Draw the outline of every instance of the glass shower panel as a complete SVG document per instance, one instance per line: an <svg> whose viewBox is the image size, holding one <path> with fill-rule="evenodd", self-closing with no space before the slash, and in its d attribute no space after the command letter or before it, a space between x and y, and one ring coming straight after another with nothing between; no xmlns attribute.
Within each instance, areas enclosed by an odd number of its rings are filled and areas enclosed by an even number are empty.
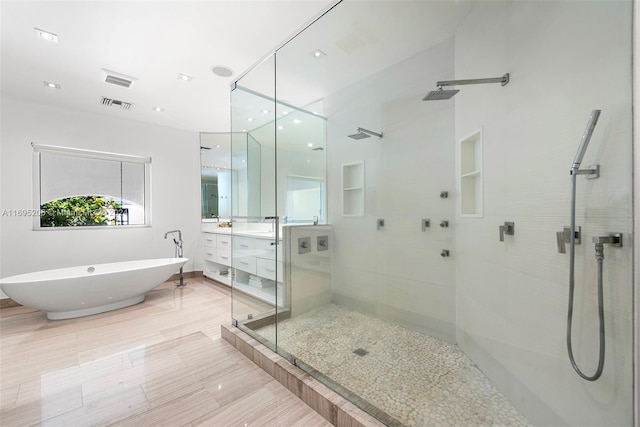
<svg viewBox="0 0 640 427"><path fill-rule="evenodd" d="M591 109L604 110L583 164L602 164L609 172L592 181L578 176L578 223L585 234L576 252L578 292L573 337L579 363L589 370L597 363L597 309L593 237L631 233L631 2L508 1L482 2L342 2L277 51L276 171L276 210L289 221L284 230L286 315L277 325L278 351L386 423L412 425L489 423L511 425L535 424L580 425L587 423L630 425L633 419L632 304L632 246L605 247L605 315L607 326L607 363L602 380L587 384L574 373L566 357L565 338L568 267L567 255L558 252L556 233L569 223L569 167ZM312 198L296 192L301 181L288 169L308 160L316 141L287 137L289 129L300 130L313 115L324 121L327 208L319 218L327 220L328 252L314 252L323 229L297 224L299 207L310 207ZM511 74L510 83L454 86L459 92L452 99L422 100L442 80L488 78ZM500 239L499 227L514 222L516 231ZM473 405L478 396L484 403L481 412ZM459 412L449 410L452 397Z"/></svg>
<svg viewBox="0 0 640 427"><path fill-rule="evenodd" d="M232 217L232 317L239 328L275 350L276 343L276 328L263 328L275 324L278 312L283 300L281 254L279 218L276 208L275 143L275 115L274 58L272 55L237 82L232 93L232 131L238 137L232 138L232 169L243 172L238 174L238 214Z"/></svg>

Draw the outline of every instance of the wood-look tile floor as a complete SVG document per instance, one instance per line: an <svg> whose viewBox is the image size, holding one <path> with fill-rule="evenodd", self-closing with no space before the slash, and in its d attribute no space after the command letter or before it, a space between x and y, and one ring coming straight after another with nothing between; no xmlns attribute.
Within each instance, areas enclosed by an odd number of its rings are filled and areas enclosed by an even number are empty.
<svg viewBox="0 0 640 427"><path fill-rule="evenodd" d="M187 425L222 426L329 426L328 422L220 337L220 324L229 322L231 305L229 291L199 278L190 278L185 288L177 288L169 281L148 293L144 303L111 312L74 319L49 321L44 313L23 307L0 309L0 426L60 425L67 426L120 425L126 426Z"/></svg>

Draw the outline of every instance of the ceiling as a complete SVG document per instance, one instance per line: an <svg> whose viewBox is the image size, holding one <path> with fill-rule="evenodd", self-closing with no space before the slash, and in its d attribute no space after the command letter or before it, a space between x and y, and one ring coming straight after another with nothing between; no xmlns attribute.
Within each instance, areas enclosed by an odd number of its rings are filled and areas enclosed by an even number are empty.
<svg viewBox="0 0 640 427"><path fill-rule="evenodd" d="M336 2L331 0L129 1L13 1L1 0L0 4L1 42L1 92L36 102L102 114L194 132L218 133L231 131L230 84ZM345 0L336 9L288 43L278 54L277 80L279 105L274 104L274 59L270 58L237 83L244 89L234 91L234 132L251 132L263 145L272 146L277 133L279 146L299 151L303 162L309 162L320 155L324 137L324 119L312 115L331 116L323 107L323 98L452 36L471 9L475 0L435 1L377 1ZM229 138L207 136L201 142L216 149L203 151L203 163L229 169ZM129 89L105 82L101 74L102 68L136 78ZM101 96L133 104L129 110L102 105ZM37 37L35 28L57 34L58 44ZM228 78L215 75L211 68L222 65L234 71ZM319 48L327 55L316 59L312 53ZM180 73L194 77L190 82L178 79ZM49 88L43 82L59 83L60 89Z"/></svg>
<svg viewBox="0 0 640 427"><path fill-rule="evenodd" d="M36 102L103 114L195 132L224 132L230 129L229 86L238 76L300 29L334 2L326 0L248 1L4 1L0 2L1 36L1 94L25 98ZM101 68L138 78L129 89L105 82L101 78ZM100 104L101 96L132 103L130 110ZM37 37L34 27L58 35L58 44ZM233 70L231 77L218 77L211 68L221 65ZM178 80L179 73L194 77L190 82ZM60 90L46 87L45 81L60 84ZM161 107L163 111L155 111L153 107Z"/></svg>

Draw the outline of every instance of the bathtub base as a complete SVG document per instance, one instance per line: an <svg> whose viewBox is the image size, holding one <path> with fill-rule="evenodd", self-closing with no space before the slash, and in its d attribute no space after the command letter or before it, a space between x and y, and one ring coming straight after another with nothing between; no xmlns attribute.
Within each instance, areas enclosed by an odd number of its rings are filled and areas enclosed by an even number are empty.
<svg viewBox="0 0 640 427"><path fill-rule="evenodd" d="M61 312L47 312L47 318L50 320L58 320L67 319L86 316L110 311L134 305L144 301L146 295L136 296L136 297L121 301L100 306L84 309Z"/></svg>

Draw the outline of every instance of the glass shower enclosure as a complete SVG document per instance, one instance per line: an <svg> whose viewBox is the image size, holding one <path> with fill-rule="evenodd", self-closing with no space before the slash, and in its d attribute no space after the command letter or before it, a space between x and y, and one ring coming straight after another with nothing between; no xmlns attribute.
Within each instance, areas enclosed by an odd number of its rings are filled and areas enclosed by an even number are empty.
<svg viewBox="0 0 640 427"><path fill-rule="evenodd" d="M452 2L342 1L237 80L231 93L234 170L252 170L253 195L240 191L233 220L234 239L252 250L234 245L234 262L254 257L263 269L236 266L232 314L236 325L388 425L481 424L522 425L632 425L634 421L634 345L632 101L632 1L460 1ZM592 110L602 111L575 178L577 184L575 230L570 232L571 174L573 162ZM575 373L567 354L570 251L575 258L571 342L577 365L589 375L596 370L604 341L604 367L600 378L589 382ZM247 167L248 140L260 145L259 158ZM602 256L602 295L598 295L598 261ZM614 234L622 237L621 244L611 244ZM266 269L273 272L265 287Z"/></svg>

